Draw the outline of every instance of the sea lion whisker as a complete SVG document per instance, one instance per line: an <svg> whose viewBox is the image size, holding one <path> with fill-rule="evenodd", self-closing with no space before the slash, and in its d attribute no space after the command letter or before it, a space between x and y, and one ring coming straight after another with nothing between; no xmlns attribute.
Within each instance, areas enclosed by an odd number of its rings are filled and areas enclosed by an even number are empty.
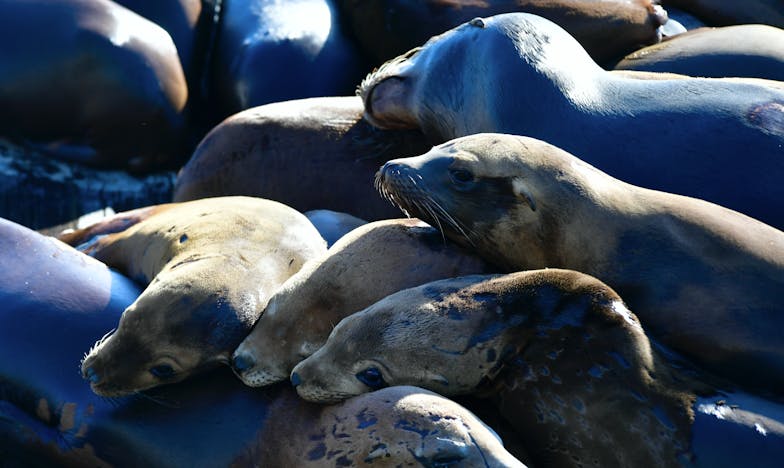
<svg viewBox="0 0 784 468"><path fill-rule="evenodd" d="M466 231L467 227L464 229L457 220L455 220L432 196L428 196L428 198L445 218L451 226L457 230L471 245L475 245L473 240Z"/></svg>
<svg viewBox="0 0 784 468"><path fill-rule="evenodd" d="M179 408L180 404L176 402L170 402L158 397L154 397L151 395L147 394L142 391L134 391L133 393L134 395L148 400L154 403L167 408Z"/></svg>

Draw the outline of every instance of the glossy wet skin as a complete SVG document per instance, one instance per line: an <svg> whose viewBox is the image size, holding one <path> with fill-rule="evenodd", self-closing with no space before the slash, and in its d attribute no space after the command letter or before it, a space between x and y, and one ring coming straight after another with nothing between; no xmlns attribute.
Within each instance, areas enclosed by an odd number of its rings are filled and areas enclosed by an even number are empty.
<svg viewBox="0 0 784 468"><path fill-rule="evenodd" d="M125 311L116 331L91 349L82 364L82 372L96 393L106 396L117 396L180 380L221 363L228 363L231 353L248 333L275 289L293 274L308 260L324 253L325 243L313 226L303 215L284 205L267 200L242 197L225 197L175 204L124 231L100 239L91 247L96 257L127 272L131 276L150 283L140 297Z"/></svg>

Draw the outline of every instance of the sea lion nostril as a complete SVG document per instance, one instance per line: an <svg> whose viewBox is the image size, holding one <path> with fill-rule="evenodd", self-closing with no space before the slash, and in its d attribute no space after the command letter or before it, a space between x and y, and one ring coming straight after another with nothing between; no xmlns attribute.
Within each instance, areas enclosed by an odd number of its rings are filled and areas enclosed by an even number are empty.
<svg viewBox="0 0 784 468"><path fill-rule="evenodd" d="M301 379L297 372L293 372L290 377L290 380L293 386L296 387L300 385L301 383Z"/></svg>
<svg viewBox="0 0 784 468"><path fill-rule="evenodd" d="M235 355L232 360L232 368L237 372L241 374L248 370L254 366L255 362L253 358L247 355L242 354L240 355Z"/></svg>
<svg viewBox="0 0 784 468"><path fill-rule="evenodd" d="M99 382L100 380L100 376L98 375L93 367L89 367L84 371L83 376L83 378L94 384Z"/></svg>

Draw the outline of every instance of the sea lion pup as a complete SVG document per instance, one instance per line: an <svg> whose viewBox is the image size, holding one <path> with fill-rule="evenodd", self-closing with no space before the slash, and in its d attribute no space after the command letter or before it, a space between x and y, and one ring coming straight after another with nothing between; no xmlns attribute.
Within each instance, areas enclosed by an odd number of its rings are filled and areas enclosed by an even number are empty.
<svg viewBox="0 0 784 468"><path fill-rule="evenodd" d="M36 147L62 159L103 167L149 170L172 164L180 155L184 122L182 113L187 99L187 83L175 46L169 34L156 24L109 0L40 0L36 1L0 0L0 74L0 130L4 135L35 143Z"/></svg>
<svg viewBox="0 0 784 468"><path fill-rule="evenodd" d="M757 24L747 24L717 28L703 28L687 32L668 39L660 43L640 49L626 56L613 67L617 70L633 70L666 72L705 77L751 77L784 81L784 30L770 26Z"/></svg>
<svg viewBox="0 0 784 468"><path fill-rule="evenodd" d="M96 393L105 396L123 395L166 383L179 381L196 372L228 361L230 354L249 331L277 287L293 274L308 260L321 255L326 251L325 243L311 223L299 212L274 201L244 197L224 197L167 205L151 216L123 231L100 238L86 248L94 257L148 286L134 303L124 311L116 332L95 344L82 363L82 373Z"/></svg>
<svg viewBox="0 0 784 468"><path fill-rule="evenodd" d="M668 361L653 348L638 321L612 289L590 276L567 270L550 269L514 273L503 276L474 276L441 280L399 292L339 322L323 347L295 368L291 377L301 397L314 401L336 401L388 385L417 385L446 395L481 394L492 400L520 434L533 466L713 466L715 452L740 465L751 449L764 467L784 455L784 407L746 395L718 394L694 375ZM717 447L716 441L737 438L735 447ZM711 396L698 398L697 391ZM713 403L720 397L727 403ZM703 444L706 437L714 443Z"/></svg>
<svg viewBox="0 0 784 468"><path fill-rule="evenodd" d="M245 384L252 386L261 386L288 379L291 371L295 365L318 349L326 340L335 324L344 317L360 310L394 292L441 278L498 271L478 257L445 240L438 230L418 220L396 219L375 222L359 227L342 238L321 257L309 262L277 290L251 332L233 353L232 367Z"/></svg>
<svg viewBox="0 0 784 468"><path fill-rule="evenodd" d="M259 106L233 115L211 130L198 146L191 159L178 174L173 201L184 201L207 197L231 195L247 195L277 200L303 212L316 209L327 209L344 212L369 220L396 218L400 214L384 200L378 197L372 186L372 179L379 165L391 159L405 155L413 156L428 150L432 145L419 130L389 131L376 129L363 119L363 105L357 96L302 99Z"/></svg>
<svg viewBox="0 0 784 468"><path fill-rule="evenodd" d="M604 71L590 59L579 43L554 23L534 15L516 13L475 20L434 38L418 50L387 63L363 82L360 89L369 122L382 128L418 128L435 140L446 141L455 137L484 132L519 134L541 139L573 153L612 176L640 186L705 199L742 212L777 227L784 227L784 213L777 201L784 198L784 153L784 91L765 86L717 79L639 80Z"/></svg>
<svg viewBox="0 0 784 468"><path fill-rule="evenodd" d="M453 401L424 389L407 386L398 386L360 395L334 406L315 405L299 399L294 391L286 392L269 406L267 421L257 435L258 446L249 450L235 462L239 466L321 467L326 466L365 466L486 467L525 467L506 450L498 436L470 411Z"/></svg>
<svg viewBox="0 0 784 468"><path fill-rule="evenodd" d="M784 337L781 332L783 318L780 292L784 290L784 233L744 215L701 200L636 187L613 178L552 145L530 138L511 135L483 134L457 139L436 147L423 156L390 161L380 170L378 183L383 193L410 215L442 227L446 236L460 244L472 246L480 256L510 271L554 267L581 271L601 279L621 294L653 336L719 374L778 393L784 388Z"/></svg>

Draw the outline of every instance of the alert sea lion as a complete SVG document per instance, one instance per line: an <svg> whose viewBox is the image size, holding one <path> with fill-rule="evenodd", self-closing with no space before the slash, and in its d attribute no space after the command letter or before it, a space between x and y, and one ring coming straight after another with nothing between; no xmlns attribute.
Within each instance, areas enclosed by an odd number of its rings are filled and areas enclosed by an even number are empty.
<svg viewBox="0 0 784 468"><path fill-rule="evenodd" d="M373 222L358 228L343 237L322 256L307 263L278 289L251 332L235 350L232 359L232 367L245 384L252 386L262 386L288 379L290 372L296 364L317 350L326 340L335 324L345 316L362 309L391 293L437 279L476 273L496 271L481 259L451 243L446 242L436 229L418 220L397 219Z"/></svg>
<svg viewBox="0 0 784 468"><path fill-rule="evenodd" d="M535 14L549 19L562 27L579 41L596 61L600 63L614 60L642 46L657 43L661 39L660 27L667 22L667 14L655 0L603 0L587 2L580 0L492 0L486 1L464 0L432 0L416 2L396 0L342 0L340 4L360 44L377 62L381 63L423 43L431 37L476 17L519 11Z"/></svg>
<svg viewBox="0 0 784 468"><path fill-rule="evenodd" d="M109 0L44 0L33 2L21 0L1 0L0 5L0 42L14 45L0 50L0 106L3 110L0 120L0 130L4 135L35 143L39 148L56 157L98 166L144 170L169 165L179 157L183 123L182 112L187 98L187 87L176 49L168 33L152 22Z"/></svg>
<svg viewBox="0 0 784 468"><path fill-rule="evenodd" d="M304 215L282 204L268 200L245 197L221 197L156 207L152 215L123 231L104 236L87 245L85 250L103 262L117 268L147 287L135 302L126 309L115 332L96 343L82 363L82 373L96 393L105 396L123 395L166 383L177 382L195 373L228 361L230 354L250 330L275 289L310 259L326 252L325 242Z"/></svg>
<svg viewBox="0 0 784 468"><path fill-rule="evenodd" d="M388 63L365 80L360 88L369 121L382 128L420 128L433 139L443 141L465 135L486 132L521 134L543 140L574 153L612 176L640 186L704 199L742 212L777 227L784 227L784 213L776 202L784 197L784 163L781 149L784 145L784 90L736 80L695 78L666 80L633 79L601 70L568 33L548 20L533 15L516 13L475 20L434 38L417 51Z"/></svg>
<svg viewBox="0 0 784 468"><path fill-rule="evenodd" d="M134 301L141 291L133 282L73 248L14 223L0 219L0 263L14 267L0 269L0 381L0 463L3 467L214 466L322 466L339 458L376 458L375 464L454 462L458 466L476 466L477 457L485 457L492 466L518 466L491 431L459 405L422 389L398 388L370 394L334 407L303 402L288 384L259 390L244 386L224 367L177 384L160 387L138 395L108 399L94 394L75 369L85 350L118 321L124 309ZM339 433L329 430L343 420Z"/></svg>
<svg viewBox="0 0 784 468"><path fill-rule="evenodd" d="M327 209L348 213L363 219L372 220L398 217L400 213L378 196L372 185L373 176L381 163L402 155L414 155L425 151L433 145L417 130L389 131L375 129L362 118L363 108L360 99L352 96L304 99L264 105L238 113L214 128L200 143L191 159L179 173L174 192L173 201L184 201L213 196L244 195L267 198L282 202L302 212L317 209Z"/></svg>
<svg viewBox="0 0 784 468"><path fill-rule="evenodd" d="M753 24L715 28L703 28L690 31L668 39L658 44L640 49L624 57L614 68L618 70L633 70L665 72L704 77L751 77L784 81L784 39L784 30L766 25Z"/></svg>
<svg viewBox="0 0 784 468"><path fill-rule="evenodd" d="M613 178L552 145L530 138L511 135L483 134L459 138L435 148L423 156L390 161L379 171L379 184L383 192L408 213L440 226L447 237L461 244L471 246L480 256L510 271L554 267L581 271L601 279L622 295L651 334L666 345L725 377L778 394L784 386L784 338L780 332L783 316L780 294L784 287L784 233L747 216L702 200L636 187Z"/></svg>
<svg viewBox="0 0 784 468"><path fill-rule="evenodd" d="M490 399L516 428L533 466L581 467L586 466L731 466L751 462L760 466L776 466L784 452L784 406L740 393L720 392L702 380L703 374L657 350L648 339L639 322L613 290L591 276L568 270L548 269L514 273L502 276L473 276L440 280L393 294L360 312L347 317L338 324L323 347L296 367L291 376L299 394L310 401L339 401L347 397L391 385L419 385L447 395L478 394Z"/></svg>

